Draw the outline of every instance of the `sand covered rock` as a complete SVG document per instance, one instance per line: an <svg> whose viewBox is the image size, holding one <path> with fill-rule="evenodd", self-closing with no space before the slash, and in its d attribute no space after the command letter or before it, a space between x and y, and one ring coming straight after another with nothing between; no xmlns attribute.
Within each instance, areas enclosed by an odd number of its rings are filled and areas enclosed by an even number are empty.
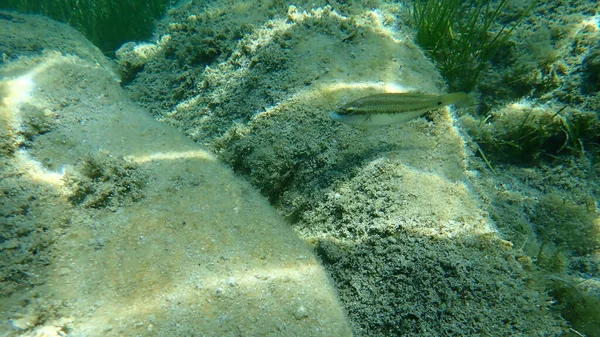
<svg viewBox="0 0 600 337"><path fill-rule="evenodd" d="M217 161L211 153L165 124L157 122L143 109L130 102L121 89L112 72L95 59L86 57L98 51L81 38L76 49L88 52L70 54L72 49L61 49L74 42L54 37L52 45L45 45L42 54L31 53L14 61L6 61L0 69L0 125L2 132L0 178L2 228L0 254L2 262L0 282L0 335L5 336L309 336L351 336L349 325L327 276L310 249L254 189ZM78 35L69 28L44 19L10 13L14 20L0 20L1 41L15 39L15 46L21 45L18 25L27 25L28 41L35 40L35 28L51 27L60 36ZM20 56L20 48L16 47L5 54Z"/></svg>
<svg viewBox="0 0 600 337"><path fill-rule="evenodd" d="M442 109L401 125L367 130L357 129L331 121L329 112L359 97L382 92L444 92L443 80L413 41L407 26L408 11L403 3L355 2L350 5L300 1L291 6L278 2L256 7L242 0L222 7L217 1L204 5L189 2L176 8L159 24L155 46L141 45L138 52L132 45L122 50L118 62L124 67L134 63L139 71L125 87L130 96L154 113L161 120L176 126L194 140L208 145L222 159L263 193L304 239L313 244L334 280L357 335L368 336L561 335L564 322L557 312L548 309L549 298L539 279L518 260L523 253L499 231L489 210L493 208L479 181L486 165L473 155L477 148L465 137L454 117L458 110ZM202 57L211 47L211 57Z"/></svg>

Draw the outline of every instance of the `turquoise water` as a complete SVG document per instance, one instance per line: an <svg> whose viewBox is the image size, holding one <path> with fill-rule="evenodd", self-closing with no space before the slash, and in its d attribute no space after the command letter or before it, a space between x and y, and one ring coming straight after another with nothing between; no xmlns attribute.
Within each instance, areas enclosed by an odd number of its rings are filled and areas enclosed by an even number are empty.
<svg viewBox="0 0 600 337"><path fill-rule="evenodd" d="M596 336L600 328L600 221L598 217L598 145L599 31L598 3L588 1L538 3L535 7L500 1L491 2L491 11L477 11L488 2L350 2L185 2L169 10L142 42L132 41L115 50L96 50L73 30L8 11L0 12L2 127L0 186L2 192L0 244L3 336L27 336L46 329L60 335L306 335L397 336ZM439 94L465 90L469 99L406 122L378 128L353 127L331 120L330 113L361 97L383 93ZM118 31L96 32L89 40L137 40ZM429 36L418 35L426 22L435 23ZM454 20L435 21L441 10Z"/></svg>

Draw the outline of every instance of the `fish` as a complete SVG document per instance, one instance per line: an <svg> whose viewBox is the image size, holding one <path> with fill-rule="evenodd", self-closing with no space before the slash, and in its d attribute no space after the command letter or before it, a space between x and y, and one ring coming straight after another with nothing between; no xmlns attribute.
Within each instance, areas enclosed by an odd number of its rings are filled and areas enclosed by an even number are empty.
<svg viewBox="0 0 600 337"><path fill-rule="evenodd" d="M454 92L456 93L442 94L396 93L385 93L366 96L345 104L335 111L330 112L330 117L336 121L342 123L360 127L374 127L385 126L405 122L418 117L430 111L459 102L467 98L467 94L463 92Z"/></svg>

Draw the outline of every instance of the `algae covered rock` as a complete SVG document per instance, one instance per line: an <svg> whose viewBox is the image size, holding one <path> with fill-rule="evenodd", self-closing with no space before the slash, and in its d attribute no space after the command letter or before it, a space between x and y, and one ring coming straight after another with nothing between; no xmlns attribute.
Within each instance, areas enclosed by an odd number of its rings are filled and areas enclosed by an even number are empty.
<svg viewBox="0 0 600 337"><path fill-rule="evenodd" d="M518 246L506 241L489 212L492 208L485 192L479 188L482 174L471 145L453 116L464 112L443 108L406 123L378 129L363 130L336 123L328 113L360 97L387 92L444 93L443 79L411 39L404 2L355 2L295 1L293 7L279 1L263 7L240 1L227 5L213 1L209 7L193 2L174 7L156 29L155 54L126 86L127 93L163 121L176 126L189 137L208 146L226 163L265 195L304 240L313 243L340 294L356 336L482 335L503 336L512 334L557 336L562 333L563 319L551 310L539 310L550 299L544 291L528 288L532 275L513 258ZM208 29L225 38L226 49L206 64L194 60L197 51L187 52ZM228 38L238 27L245 27L240 38ZM129 62L128 48L124 48L122 62Z"/></svg>
<svg viewBox="0 0 600 337"><path fill-rule="evenodd" d="M58 38L51 50L2 65L0 69L0 86L3 94L0 110L2 132L13 136L3 141L0 171L2 244L0 251L2 267L0 311L3 315L0 329L8 335L165 336L351 336L349 325L327 276L306 243L301 241L264 199L247 183L242 181L216 160L214 156L170 127L155 121L146 111L131 103L123 93L112 72L83 55L62 55L62 43ZM33 20L52 26L46 19L19 16L23 21ZM56 24L56 30L74 34L65 26ZM36 118L43 127L30 127ZM94 48L86 42L77 48ZM2 40L11 38L1 29Z"/></svg>

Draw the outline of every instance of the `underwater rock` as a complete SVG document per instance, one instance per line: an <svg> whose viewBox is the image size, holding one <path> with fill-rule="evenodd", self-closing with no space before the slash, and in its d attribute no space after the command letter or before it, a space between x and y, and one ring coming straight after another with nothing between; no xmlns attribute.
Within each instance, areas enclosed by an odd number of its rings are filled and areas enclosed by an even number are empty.
<svg viewBox="0 0 600 337"><path fill-rule="evenodd" d="M596 93L600 88L600 45L597 45L591 49L583 60L582 67L584 71L585 82L583 84L583 89L584 93L591 94Z"/></svg>
<svg viewBox="0 0 600 337"><path fill-rule="evenodd" d="M27 270L36 283L16 284L12 292L0 294L1 330L14 332L10 336L23 333L92 336L180 336L189 335L216 336L351 336L350 329L335 292L322 268L306 243L300 240L271 207L249 184L242 181L203 148L164 123L157 122L146 111L131 103L123 93L112 71L81 55L65 55L62 46L67 43L57 38L53 46L47 45L42 54L29 56L5 63L0 69L1 88L0 125L3 134L12 135L2 141L3 153L0 171L2 178L3 198L16 199L23 193L30 195L9 212L1 212L7 232L18 223L6 220L18 214L38 213L45 216L29 218L33 227L30 232L45 232L49 236L33 253L45 259ZM35 20L28 29L51 27L59 34L77 34L69 28L42 18L19 15L22 20ZM16 236L0 253L7 262L15 245L26 247L29 236ZM3 272L33 263L23 259L4 266ZM35 117L44 128L23 127ZM2 278L0 288L6 288L10 280ZM95 48L86 42L77 48ZM11 50L10 55L19 55L18 50ZM8 38L1 29L1 40Z"/></svg>

